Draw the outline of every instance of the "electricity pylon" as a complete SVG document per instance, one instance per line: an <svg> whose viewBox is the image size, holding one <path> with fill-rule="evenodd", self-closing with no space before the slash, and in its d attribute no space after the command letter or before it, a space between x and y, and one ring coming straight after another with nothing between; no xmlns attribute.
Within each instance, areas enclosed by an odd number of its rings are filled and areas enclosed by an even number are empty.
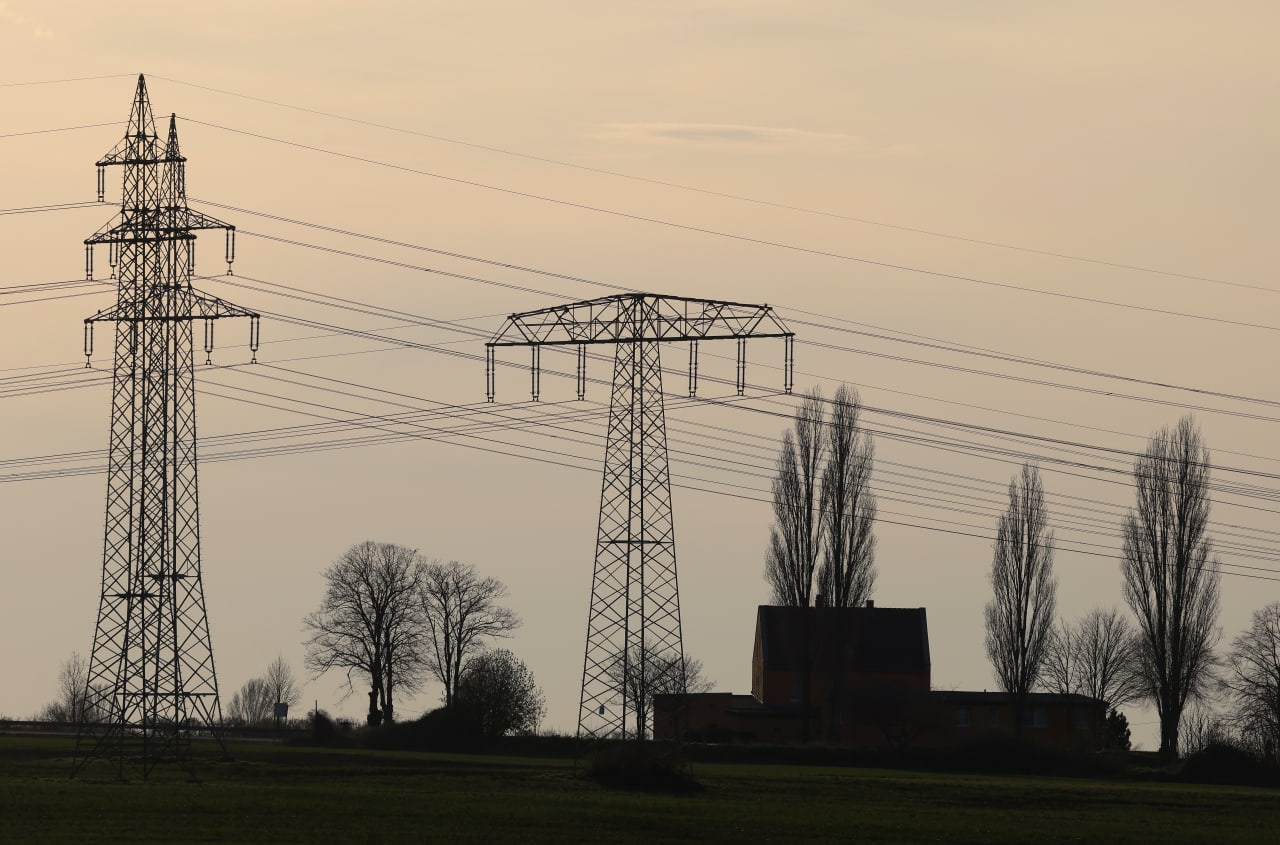
<svg viewBox="0 0 1280 845"><path fill-rule="evenodd" d="M576 345L578 399L585 397L587 344L615 344L612 390L578 722L578 736L645 738L651 716L647 699L655 691L684 691L685 684L675 542L659 348L663 342L689 342L689 395L696 396L698 343L707 340L737 339L737 392L745 390L745 346L748 338L784 338L784 390L791 392L793 374L793 334L764 306L636 293L608 297L512 315L486 347L486 397L494 400L495 347L532 346L532 399L539 400L541 346Z"/></svg>
<svg viewBox="0 0 1280 845"><path fill-rule="evenodd" d="M94 323L115 322L112 402L101 593L85 693L78 718L75 773L96 757L111 760L120 779L136 767L145 780L157 762L171 760L190 766L191 734L208 733L223 747L220 704L201 575L192 322L204 320L206 362L212 347L213 319L250 317L251 348L257 349L258 315L192 289L196 230L225 229L228 268L234 255L234 227L187 208L184 159L179 149L175 118L170 118L167 141L157 135L144 77L140 75L124 139L98 162L98 201L105 197L105 168L118 165L123 170L123 198L119 215L86 241L86 277L92 279L94 247L105 243L118 288L117 304L85 320L85 354L91 356Z"/></svg>

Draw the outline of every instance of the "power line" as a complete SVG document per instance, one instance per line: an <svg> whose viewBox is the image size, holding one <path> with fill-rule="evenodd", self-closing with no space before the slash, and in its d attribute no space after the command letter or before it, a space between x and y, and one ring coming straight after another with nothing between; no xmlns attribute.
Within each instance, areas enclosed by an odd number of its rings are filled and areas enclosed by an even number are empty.
<svg viewBox="0 0 1280 845"><path fill-rule="evenodd" d="M324 376L320 376L308 375L307 378L318 378L332 381L332 379L324 379ZM375 389L381 393L385 393L385 390ZM369 389L371 388L363 387L360 389ZM693 455L690 452L689 455ZM709 466L708 464L703 466ZM400 395L403 396L403 394Z"/></svg>
<svg viewBox="0 0 1280 845"><path fill-rule="evenodd" d="M77 201L71 202L36 206L0 209L0 216L6 216L19 214L38 213L93 207L101 207L101 204L95 201Z"/></svg>
<svg viewBox="0 0 1280 845"><path fill-rule="evenodd" d="M1259 285L1143 266L1139 265L955 234L828 211L648 177L521 152L507 148L473 142L343 115L331 112L249 95L167 77L157 76L167 81L212 92L351 123L572 169L768 207L967 243L1125 270L1280 294L1277 289Z"/></svg>
<svg viewBox="0 0 1280 845"><path fill-rule="evenodd" d="M301 445L296 447L291 446L286 448L288 453L295 453L308 451L312 451L312 447L305 445ZM46 471L42 474L46 476L53 475L60 476L68 473L55 471ZM893 501L898 501L911 502L914 500L906 500L898 499L892 496L885 496L886 500ZM340 382L343 380L337 380L329 379L326 377L319 377L309 374L305 374L311 378L319 378L326 381L336 381ZM713 482L704 478L702 482L711 484L724 483L722 482ZM263 394L259 391L259 395L269 395L276 399L276 394ZM276 449L271 454L278 454L282 453L280 449ZM937 499L933 497L923 497L923 498L937 501ZM967 512L973 514L974 512L970 510L962 510L962 512ZM1243 564L1226 564L1228 565L1247 566ZM557 453L563 456L567 456L567 453ZM369 389L362 386L353 385L352 386L362 387L362 389ZM1251 555L1240 555L1238 552L1237 556L1243 556L1248 557ZM707 490L704 492L719 492L717 491ZM296 384L301 384L290 380L286 380ZM288 400L286 401L296 402L300 400ZM246 371L252 373L252 368ZM239 398L237 397L224 397L225 398ZM705 464L699 464L705 466L710 466ZM758 501L769 501L761 499ZM1085 532L1088 533L1098 533L1096 532ZM538 413L542 413L541 408ZM280 406L271 406L275 408ZM222 394L213 394L216 395L224 395ZM243 401L251 401L249 400L240 400ZM332 406L324 406L328 408ZM313 403L305 403L308 404L315 404ZM892 521L889 522L893 525ZM384 392L383 390L378 392ZM403 393L398 395L404 395ZM256 404L262 404L261 402ZM508 428L510 426L504 426ZM456 434L459 432L453 432ZM78 472L73 474L79 474ZM978 513L973 515L979 515ZM921 527L920 525L915 527Z"/></svg>
<svg viewBox="0 0 1280 845"><path fill-rule="evenodd" d="M953 344L933 338L924 340L896 337L809 321L789 319L788 323L856 335L893 342L913 345L936 350L980 357L1006 362L1047 368L1077 374L1161 388L1186 391L1213 397L1280 407L1279 401L1163 382L1025 357L1017 355ZM789 311L784 306L778 310ZM824 348L840 349L833 346ZM862 350L847 350L857 352Z"/></svg>
<svg viewBox="0 0 1280 845"><path fill-rule="evenodd" d="M808 321L793 321L799 324L947 351L1048 368L1068 372L1196 393L1215 397L1278 406L1280 402L1201 388L1172 384L1078 367L979 348L968 348L925 336L913 335L932 342L914 341ZM962 367L829 344L810 343L819 347L916 364L1058 388L1212 413L1218 413L1277 422L1274 418L1114 392ZM213 202L207 202L213 206L337 234L366 239L384 244L424 251L616 290L628 290L622 286L612 285L585 278L433 248ZM394 261L344 250L246 231L245 234L283 243L425 272L429 272L482 283L508 287L527 292L548 293L526 287ZM41 299L9 304L45 301ZM784 308L802 313L814 313Z"/></svg>
<svg viewBox="0 0 1280 845"><path fill-rule="evenodd" d="M92 128L98 128L108 126L115 126L119 125L118 121L106 122L66 127L62 127L0 134L0 139L66 132Z"/></svg>
<svg viewBox="0 0 1280 845"><path fill-rule="evenodd" d="M1043 438L1036 436L1013 432L1008 432L986 426L974 426L970 424L963 424L912 415L904 415L910 418L924 420L936 425L952 425L990 433L997 432L1004 436L1014 436L1024 439L1037 439L1043 442L1051 442L1059 445L1070 443L1057 438ZM462 330L474 336L483 336L484 332L473 329L460 329L455 326L426 318L421 318L402 311L392 312L400 318L408 317L415 318L427 324L455 331ZM386 313L390 309L377 309L373 311L360 308L360 304L352 300L337 298L330 298L336 300L337 307L344 307L348 310L356 310L362 313ZM1078 449L1087 449L1123 455L1128 459L1136 456L1136 453L1125 450L1104 449L1103 447L1094 447L1089 444L1071 443L1072 447ZM1276 474L1261 473L1256 471L1242 470L1231 467L1219 467L1225 470L1271 478L1279 478ZM396 340L395 342L410 346L422 348L421 344ZM387 341L388 339L366 333L359 333L372 339ZM306 324L321 326L325 325L305 320ZM281 286L293 291L298 289ZM1006 450L1002 450L1001 454L1009 454ZM317 301L308 297L306 301ZM229 282L233 284L243 284L238 282ZM1079 462L1071 462L1074 466ZM868 409L873 412L878 409Z"/></svg>
<svg viewBox="0 0 1280 845"><path fill-rule="evenodd" d="M825 323L792 320L799 324L940 350L1084 375L1238 401L1280 406L1277 401L1111 373L986 349L965 346L925 336L911 335L923 339L917 341L843 328ZM211 206L264 217L277 221L394 246L424 251L613 290L627 291L631 289L586 278L389 239L378 236L210 202ZM809 341L809 345L840 351L873 356L907 363L936 367L1033 384L1207 412L1241 416L1269 421L1278 421L1272 418L1085 387L902 357L871 351ZM568 295L438 270L335 248L251 232L243 233L288 244L370 261L492 285L505 285L518 290L569 299ZM811 313L776 305L778 310ZM895 331L873 326L883 331Z"/></svg>
<svg viewBox="0 0 1280 845"><path fill-rule="evenodd" d="M0 83L0 88L35 86L49 85L94 80L113 79L125 77L132 77L134 74L124 73L113 74L67 78L48 80L28 81L18 82ZM118 123L111 125L118 125Z"/></svg>
<svg viewBox="0 0 1280 845"><path fill-rule="evenodd" d="M1031 294L1160 315L1280 333L1280 326L1275 326L1159 308L1043 289L960 274L922 268L728 232L546 196L374 159L186 117L188 121L211 128L357 162L538 201L726 239L883 268Z"/></svg>
<svg viewBox="0 0 1280 845"><path fill-rule="evenodd" d="M878 412L930 423L1020 439L1090 451L1122 457L1127 461L1138 457L1139 453L1129 450L1117 449L1038 435L1034 435L991 427L964 423L885 409L869 408L870 412ZM402 318L409 317L423 321L423 324L458 331L478 337L487 335L483 331L467 327L452 326L444 322L411 315L406 312L379 308L343 298L329 297L335 301L334 306L348 310L356 310L361 313L390 313ZM1280 479L1280 474L1220 465L1214 467L1223 471L1272 479ZM371 339L384 340L390 342L415 344L397 339L388 339L362 332L356 332ZM327 328L337 328L319 323L315 324ZM367 308L375 308L375 312L370 312ZM286 315L276 315L282 318Z"/></svg>

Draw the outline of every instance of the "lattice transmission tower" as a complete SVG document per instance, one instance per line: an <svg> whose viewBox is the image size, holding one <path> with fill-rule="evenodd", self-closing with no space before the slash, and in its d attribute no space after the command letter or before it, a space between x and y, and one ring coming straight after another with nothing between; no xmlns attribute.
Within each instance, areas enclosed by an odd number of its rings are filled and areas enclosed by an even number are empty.
<svg viewBox="0 0 1280 845"><path fill-rule="evenodd" d="M75 773L96 758L110 759L121 779L136 768L145 779L157 763L168 760L190 764L192 733L209 734L222 746L220 703L201 574L197 473L193 322L203 320L206 363L212 349L214 320L232 317L250 318L250 347L257 350L258 315L191 288L197 230L225 229L228 269L234 256L234 227L187 208L184 157L180 153L175 118L170 117L167 140L157 135L144 77L139 77L124 139L98 162L98 201L104 200L106 167L120 166L124 178L120 213L86 241L86 278L93 278L94 247L105 244L118 289L117 304L85 320L85 354L92 356L94 324L114 321L113 382L101 594L84 698L78 720Z"/></svg>
<svg viewBox="0 0 1280 845"><path fill-rule="evenodd" d="M511 315L486 348L486 396L493 402L496 347L530 346L532 359L532 399L539 400L541 346L574 345L577 353L577 397L585 398L587 345L604 343L615 344L612 389L578 721L578 736L644 738L648 729L647 698L654 691L681 691L686 686L660 355L662 343L684 341L689 343L689 395L696 397L700 341L737 339L737 393L744 394L747 338L784 338L784 390L792 391L794 336L766 306L637 293L613 296Z"/></svg>

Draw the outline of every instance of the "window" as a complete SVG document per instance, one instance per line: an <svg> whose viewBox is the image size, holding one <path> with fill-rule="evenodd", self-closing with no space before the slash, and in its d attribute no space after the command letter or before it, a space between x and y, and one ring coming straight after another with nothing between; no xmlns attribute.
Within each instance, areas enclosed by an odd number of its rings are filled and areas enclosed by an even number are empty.
<svg viewBox="0 0 1280 845"><path fill-rule="evenodd" d="M970 715L967 707L957 707L956 712L956 726L960 728L968 728L970 725Z"/></svg>
<svg viewBox="0 0 1280 845"><path fill-rule="evenodd" d="M1087 730L1089 726L1088 723L1088 711L1083 709L1075 711L1075 726L1077 730Z"/></svg>
<svg viewBox="0 0 1280 845"><path fill-rule="evenodd" d="M989 713L989 726L993 728L998 728L1000 725L1000 712L999 708L995 706L991 706L988 711Z"/></svg>
<svg viewBox="0 0 1280 845"><path fill-rule="evenodd" d="M1048 713L1046 709L1041 707L1035 707L1025 709L1023 716L1023 727L1044 729L1048 727Z"/></svg>

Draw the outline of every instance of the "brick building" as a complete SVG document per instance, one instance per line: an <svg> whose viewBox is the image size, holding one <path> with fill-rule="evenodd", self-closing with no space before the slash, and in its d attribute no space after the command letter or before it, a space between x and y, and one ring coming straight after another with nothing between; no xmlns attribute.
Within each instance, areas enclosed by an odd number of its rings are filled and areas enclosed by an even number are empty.
<svg viewBox="0 0 1280 845"><path fill-rule="evenodd" d="M877 608L870 601L865 607L852 608L760 606L757 610L750 695L717 692L684 696L660 695L654 701L654 738L777 743L818 742L856 747L936 747L960 743L984 734L1016 732L1015 706L1010 696L1000 693L932 690L928 629L925 608ZM1057 747L1096 748L1105 722L1105 703L1084 696L1033 693L1024 706L1022 735L1031 741Z"/></svg>

